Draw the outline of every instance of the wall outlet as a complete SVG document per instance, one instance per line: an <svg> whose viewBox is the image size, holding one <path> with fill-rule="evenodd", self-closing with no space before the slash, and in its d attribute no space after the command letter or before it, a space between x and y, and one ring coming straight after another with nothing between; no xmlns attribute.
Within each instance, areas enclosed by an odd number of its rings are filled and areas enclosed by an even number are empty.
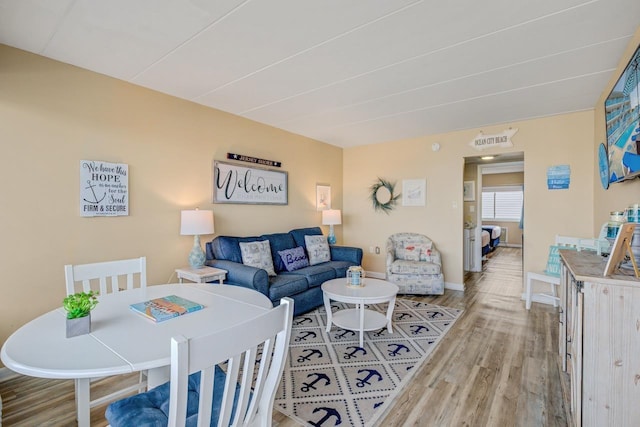
<svg viewBox="0 0 640 427"><path fill-rule="evenodd" d="M376 246L375 248L375 252L376 254L380 254L380 247Z"/></svg>

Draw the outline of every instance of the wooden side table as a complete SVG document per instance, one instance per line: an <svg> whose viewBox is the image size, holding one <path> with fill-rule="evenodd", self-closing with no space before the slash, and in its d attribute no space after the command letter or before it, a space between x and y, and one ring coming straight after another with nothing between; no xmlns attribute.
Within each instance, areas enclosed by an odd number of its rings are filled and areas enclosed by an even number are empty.
<svg viewBox="0 0 640 427"><path fill-rule="evenodd" d="M221 285L226 277L227 271L225 270L206 266L201 268L193 268L189 267L181 268L175 270L180 284L183 283L183 279L185 279L197 283L206 283L217 279Z"/></svg>

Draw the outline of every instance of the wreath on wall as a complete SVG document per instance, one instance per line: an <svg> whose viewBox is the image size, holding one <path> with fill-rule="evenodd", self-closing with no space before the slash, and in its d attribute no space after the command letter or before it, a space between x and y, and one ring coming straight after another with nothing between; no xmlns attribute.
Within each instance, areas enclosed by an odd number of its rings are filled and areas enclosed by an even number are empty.
<svg viewBox="0 0 640 427"><path fill-rule="evenodd" d="M401 196L401 194L394 194L395 188L395 184L382 178L378 178L377 182L370 187L370 197L374 210L384 212L388 214L394 207L397 201Z"/></svg>

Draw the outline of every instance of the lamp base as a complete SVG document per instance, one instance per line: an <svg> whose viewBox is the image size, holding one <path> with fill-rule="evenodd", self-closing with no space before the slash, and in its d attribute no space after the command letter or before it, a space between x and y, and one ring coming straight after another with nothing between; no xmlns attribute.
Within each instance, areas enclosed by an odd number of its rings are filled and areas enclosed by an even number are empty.
<svg viewBox="0 0 640 427"><path fill-rule="evenodd" d="M194 235L194 244L188 258L188 261L191 268L201 268L205 265L206 258L205 254L201 247L199 235Z"/></svg>
<svg viewBox="0 0 640 427"><path fill-rule="evenodd" d="M330 225L330 229L327 241L328 241L328 243L332 245L336 243L336 237L334 233L333 225Z"/></svg>

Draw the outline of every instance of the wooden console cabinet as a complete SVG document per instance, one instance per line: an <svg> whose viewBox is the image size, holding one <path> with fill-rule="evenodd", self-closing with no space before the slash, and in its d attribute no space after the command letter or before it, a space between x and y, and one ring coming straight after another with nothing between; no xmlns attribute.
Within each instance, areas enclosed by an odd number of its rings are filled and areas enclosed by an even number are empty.
<svg viewBox="0 0 640 427"><path fill-rule="evenodd" d="M638 426L640 422L640 280L636 279L632 270L621 269L612 276L602 277L607 259L592 252L560 251L562 263L560 288L559 349L563 369L568 373L570 384L570 407L574 426Z"/></svg>

